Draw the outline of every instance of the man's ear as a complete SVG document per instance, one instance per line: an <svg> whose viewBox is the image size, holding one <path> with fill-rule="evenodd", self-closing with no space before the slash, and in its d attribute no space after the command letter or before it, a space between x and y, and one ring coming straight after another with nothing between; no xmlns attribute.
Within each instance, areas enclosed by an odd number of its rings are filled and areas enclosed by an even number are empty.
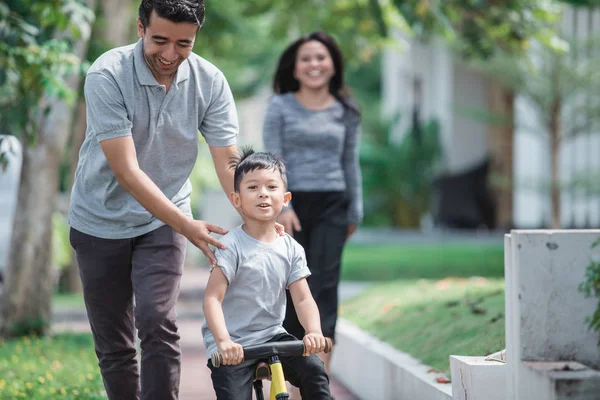
<svg viewBox="0 0 600 400"><path fill-rule="evenodd" d="M284 206L288 206L291 200L292 196L291 192L286 192L284 195Z"/></svg>
<svg viewBox="0 0 600 400"><path fill-rule="evenodd" d="M235 208L239 208L241 203L239 193L235 192L231 192L229 195L229 198L231 202L234 206Z"/></svg>
<svg viewBox="0 0 600 400"><path fill-rule="evenodd" d="M142 23L140 18L137 18L137 32L139 37L142 38L143 38L144 32L144 27Z"/></svg>

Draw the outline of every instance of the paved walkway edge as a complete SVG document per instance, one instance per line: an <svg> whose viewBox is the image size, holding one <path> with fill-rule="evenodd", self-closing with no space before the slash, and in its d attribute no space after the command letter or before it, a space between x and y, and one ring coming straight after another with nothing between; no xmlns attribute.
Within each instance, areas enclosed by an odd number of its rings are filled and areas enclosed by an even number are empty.
<svg viewBox="0 0 600 400"><path fill-rule="evenodd" d="M452 400L452 389L450 383L444 384L437 383L436 378L443 375L432 371L431 367L425 365L411 356L396 349L366 332L344 319L339 319L336 334L336 345L332 360L332 375L343 384L361 400L383 399L406 400Z"/></svg>

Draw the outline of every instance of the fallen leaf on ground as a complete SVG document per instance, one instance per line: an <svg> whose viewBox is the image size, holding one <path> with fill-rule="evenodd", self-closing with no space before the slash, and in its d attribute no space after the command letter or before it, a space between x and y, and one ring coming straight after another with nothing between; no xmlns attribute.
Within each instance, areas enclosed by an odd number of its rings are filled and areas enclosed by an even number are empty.
<svg viewBox="0 0 600 400"><path fill-rule="evenodd" d="M436 378L436 382L442 384L447 384L451 383L451 380L447 379L449 378L442 376L440 376Z"/></svg>

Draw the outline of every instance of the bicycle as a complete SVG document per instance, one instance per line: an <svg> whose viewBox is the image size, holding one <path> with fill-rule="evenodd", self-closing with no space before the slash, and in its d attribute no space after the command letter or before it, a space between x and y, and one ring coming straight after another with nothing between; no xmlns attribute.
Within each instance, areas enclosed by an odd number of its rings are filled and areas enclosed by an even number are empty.
<svg viewBox="0 0 600 400"><path fill-rule="evenodd" d="M262 360L258 364L255 370L255 378L253 385L257 400L264 400L262 380L266 379L271 380L271 384L269 400L285 400L289 399L289 394L287 391L282 365L279 357L292 356L300 356L305 353L304 343L300 340L293 341L273 342L257 345L243 346L244 360ZM213 352L211 356L212 367L219 368L222 363L222 355L217 352ZM326 338L326 344L324 352L329 353L332 348L332 342L330 338Z"/></svg>

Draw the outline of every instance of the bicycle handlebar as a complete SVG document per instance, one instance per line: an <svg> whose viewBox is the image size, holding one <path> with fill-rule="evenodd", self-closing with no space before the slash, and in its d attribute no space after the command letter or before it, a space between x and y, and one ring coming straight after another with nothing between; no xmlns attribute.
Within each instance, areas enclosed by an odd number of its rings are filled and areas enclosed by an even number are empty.
<svg viewBox="0 0 600 400"><path fill-rule="evenodd" d="M244 360L258 359L267 358L273 355L284 356L299 356L304 354L305 350L303 341L299 340L292 341L270 342L264 344L243 346ZM219 352L213 352L211 356L212 365L216 368L220 367L223 361L222 356ZM324 353L327 353L331 352L333 344L331 338L325 338L326 342Z"/></svg>

